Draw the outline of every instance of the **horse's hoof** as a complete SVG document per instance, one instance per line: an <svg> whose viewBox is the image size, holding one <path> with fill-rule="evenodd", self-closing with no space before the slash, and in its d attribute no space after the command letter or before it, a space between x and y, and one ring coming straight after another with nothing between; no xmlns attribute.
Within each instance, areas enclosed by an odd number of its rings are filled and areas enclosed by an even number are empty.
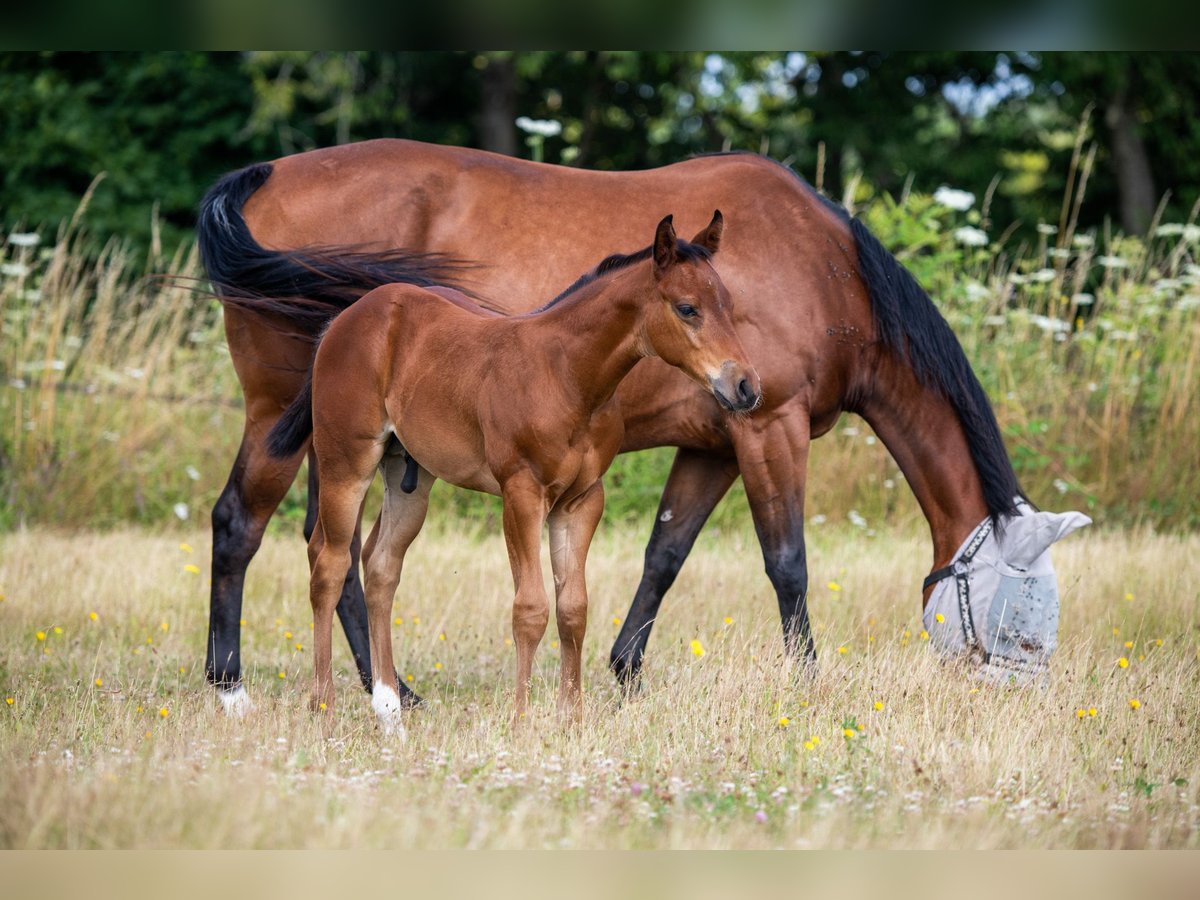
<svg viewBox="0 0 1200 900"><path fill-rule="evenodd" d="M407 735L403 724L404 705L400 696L394 689L387 685L381 683L374 685L371 704L383 733L389 736L396 736L402 739Z"/></svg>
<svg viewBox="0 0 1200 900"><path fill-rule="evenodd" d="M399 688L399 694L400 702L405 709L415 709L424 703L424 699L406 685L403 679L398 676L397 681Z"/></svg>
<svg viewBox="0 0 1200 900"><path fill-rule="evenodd" d="M218 688L217 693L225 714L233 718L242 718L253 709L253 705L246 690L243 685L239 684L231 689L224 689Z"/></svg>

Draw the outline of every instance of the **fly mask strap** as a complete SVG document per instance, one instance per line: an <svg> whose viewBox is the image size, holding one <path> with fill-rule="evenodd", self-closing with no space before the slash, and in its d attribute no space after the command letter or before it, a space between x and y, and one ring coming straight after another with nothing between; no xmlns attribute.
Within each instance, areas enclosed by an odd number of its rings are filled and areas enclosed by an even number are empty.
<svg viewBox="0 0 1200 900"><path fill-rule="evenodd" d="M989 516L978 528L961 555L946 566L931 573L923 582L923 590L952 574L955 578L961 623L967 647L974 647L977 641L969 599L969 575L970 563L993 530L993 521Z"/></svg>

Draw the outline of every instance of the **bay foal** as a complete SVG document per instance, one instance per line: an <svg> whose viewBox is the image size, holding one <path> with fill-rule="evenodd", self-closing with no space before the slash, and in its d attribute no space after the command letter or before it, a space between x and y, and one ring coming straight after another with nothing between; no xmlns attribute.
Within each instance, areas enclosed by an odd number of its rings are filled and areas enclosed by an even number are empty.
<svg viewBox="0 0 1200 900"><path fill-rule="evenodd" d="M541 529L548 521L562 659L558 711L569 719L581 718L581 654L587 611L584 561L603 508L602 477L622 444L624 422L615 395L618 385L642 357L659 357L705 387L727 411L746 412L761 403L760 383L731 324L731 297L708 260L718 247L724 225L719 211L691 244L677 239L670 215L659 223L651 247L632 255L610 257L539 311L511 318L488 315L454 292L397 284L376 288L336 318L322 339L311 372L310 388L290 407L272 434L273 452L284 459L302 448L310 429L321 480L317 526L309 543L314 630L313 709L328 709L333 702L331 643L333 616L345 579L361 504L377 468L383 473L385 492L381 513L363 549L374 709L386 731L399 729L401 705L391 645L391 610L407 549L424 523L430 488L436 478L504 498L503 526L515 587L512 623L517 659L515 721L525 715L533 657L550 615L540 564Z"/></svg>

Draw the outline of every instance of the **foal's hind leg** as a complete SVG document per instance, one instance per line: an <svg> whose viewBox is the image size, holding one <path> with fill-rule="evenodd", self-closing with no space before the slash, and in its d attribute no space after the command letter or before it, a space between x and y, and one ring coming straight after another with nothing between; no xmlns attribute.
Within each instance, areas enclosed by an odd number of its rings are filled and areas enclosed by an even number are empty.
<svg viewBox="0 0 1200 900"><path fill-rule="evenodd" d="M426 470L420 470L416 490L409 494L400 489L406 467L405 458L386 453L380 465L385 485L383 507L367 543L363 558L372 669L372 706L385 733L404 732L400 714L404 706L399 691L400 684L394 668L391 632L391 614L395 593L400 581L406 551L421 529L427 512L429 495L434 479Z"/></svg>
<svg viewBox="0 0 1200 900"><path fill-rule="evenodd" d="M332 619L352 557L351 549L358 523L362 502L382 453L382 446L375 442L352 442L344 439L330 454L317 453L324 483L320 497L317 526L309 542L310 572L310 596L314 619L314 681L311 704L314 711L332 708L334 696L332 673Z"/></svg>
<svg viewBox="0 0 1200 900"><path fill-rule="evenodd" d="M585 564L591 540L604 509L603 484L598 481L591 489L565 506L552 511L549 518L549 534L551 558L556 591L556 619L561 648L561 666L558 711L562 718L578 722L582 720L582 649L587 620L588 600L585 575Z"/></svg>
<svg viewBox="0 0 1200 900"><path fill-rule="evenodd" d="M361 522L351 547L352 562L347 574L336 610L361 679L363 686L369 693L372 689L371 660L369 646L367 611L359 569ZM317 525L317 513L319 501L319 475L314 455L310 452L308 472L308 499L304 533L306 540L311 540ZM420 704L421 698L402 681L398 681L401 704L410 709Z"/></svg>

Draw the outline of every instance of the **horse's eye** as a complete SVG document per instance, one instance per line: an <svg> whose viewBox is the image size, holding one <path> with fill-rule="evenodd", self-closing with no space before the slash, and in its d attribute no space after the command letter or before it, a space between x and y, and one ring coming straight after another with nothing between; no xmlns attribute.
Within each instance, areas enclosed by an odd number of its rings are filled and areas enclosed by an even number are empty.
<svg viewBox="0 0 1200 900"><path fill-rule="evenodd" d="M699 314L698 310L693 306L689 304L680 304L675 307L678 314L681 318L687 319L696 318Z"/></svg>

